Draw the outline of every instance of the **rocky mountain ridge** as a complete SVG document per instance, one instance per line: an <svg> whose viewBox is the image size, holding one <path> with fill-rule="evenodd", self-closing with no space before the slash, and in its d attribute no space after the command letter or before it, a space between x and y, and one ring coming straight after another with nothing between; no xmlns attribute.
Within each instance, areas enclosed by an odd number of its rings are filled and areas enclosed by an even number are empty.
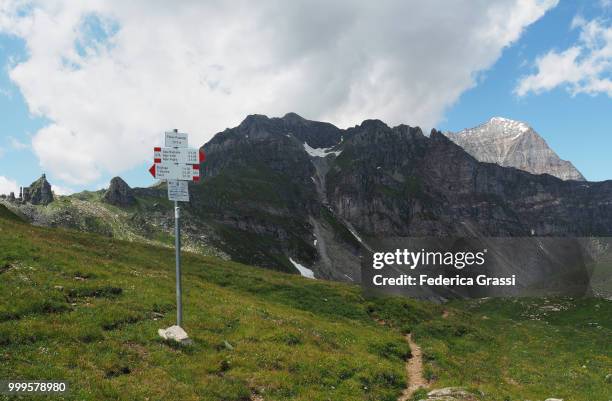
<svg viewBox="0 0 612 401"><path fill-rule="evenodd" d="M210 199L224 199L232 203L215 205L219 210L210 216L232 234L258 233L249 239L253 245L267 237L266 262L249 260L259 264L282 259L282 255L312 269L317 277L360 281L359 260L364 248L379 240L410 237L515 237L546 236L550 237L607 236L612 234L612 182L592 183L562 180L547 174L539 175L478 161L435 129L428 138L419 128L402 125L392 128L378 120L368 120L344 131L325 126L333 140L311 145L309 138L319 138L316 125L304 120L250 116L237 127L219 134L204 146L209 161L203 166L203 184L193 189L206 188ZM241 246L227 253L247 256L250 251ZM233 188L215 192L220 182L233 183ZM230 195L238 188L245 196Z"/></svg>
<svg viewBox="0 0 612 401"><path fill-rule="evenodd" d="M439 131L433 130L428 137L417 127L402 125L391 127L378 120L367 120L355 127L340 129L331 124L307 120L291 112L280 119L251 114L238 126L219 133L203 146L208 158L202 165L202 181L190 186L191 202L183 206L187 224L183 231L195 249L204 246L238 261L289 272L312 272L315 278L360 282L362 257L371 247L410 237L585 237L612 236L612 180L594 183L560 179L547 174L538 175L477 160ZM166 198L165 187L161 185L151 188L133 188L135 202L132 206L103 204L103 194L71 197L87 204L93 203L115 215L140 237L149 238L170 236L172 227L172 209ZM529 278L537 281L544 276L526 254L524 259L508 258L507 271L518 268L517 263L536 272ZM67 206L64 211L82 222L82 214L69 212ZM92 222L87 227L100 227Z"/></svg>

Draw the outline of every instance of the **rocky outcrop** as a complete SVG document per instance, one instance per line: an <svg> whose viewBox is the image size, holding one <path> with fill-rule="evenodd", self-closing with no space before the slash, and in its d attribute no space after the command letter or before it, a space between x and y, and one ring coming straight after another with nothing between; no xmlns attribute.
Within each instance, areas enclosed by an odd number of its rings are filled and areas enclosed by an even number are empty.
<svg viewBox="0 0 612 401"><path fill-rule="evenodd" d="M563 160L549 147L545 140L526 123L494 116L489 121L474 128L466 129L457 133L447 132L447 136L479 161L497 164L506 167L514 167L535 174L549 174L565 180L585 180L581 173L575 168L571 162Z"/></svg>
<svg viewBox="0 0 612 401"><path fill-rule="evenodd" d="M118 177L114 177L111 181L109 187L103 196L103 200L108 203L117 206L123 207L127 207L135 204L136 200L132 189L122 178Z"/></svg>
<svg viewBox="0 0 612 401"><path fill-rule="evenodd" d="M23 188L23 202L28 202L34 205L46 205L54 201L54 197L51 185L47 180L45 174L43 174L39 179L35 181L28 187Z"/></svg>
<svg viewBox="0 0 612 401"><path fill-rule="evenodd" d="M293 113L281 118L269 118L259 115L248 116L239 126L219 133L203 147L208 157L201 169L206 185L191 185L193 213L211 220L219 232L214 244L239 261L285 271L298 272L288 258L310 268L317 259L312 227L308 218L321 207L313 180L316 172L304 147L305 141L311 141L313 147L327 146L334 141L341 141L341 130L330 124L307 121ZM316 272L319 278L341 278Z"/></svg>

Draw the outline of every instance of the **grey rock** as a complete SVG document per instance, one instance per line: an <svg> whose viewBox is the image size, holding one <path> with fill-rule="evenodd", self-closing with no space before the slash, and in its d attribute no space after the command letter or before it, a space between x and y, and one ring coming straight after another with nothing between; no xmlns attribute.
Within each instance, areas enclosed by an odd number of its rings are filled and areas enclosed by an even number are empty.
<svg viewBox="0 0 612 401"><path fill-rule="evenodd" d="M45 173L39 179L35 181L28 187L23 188L23 201L28 202L34 205L46 205L54 201L54 197L50 183L47 181Z"/></svg>
<svg viewBox="0 0 612 401"><path fill-rule="evenodd" d="M184 329L177 325L174 325L166 329L158 329L158 333L160 337L166 340L172 340L185 345L191 344L191 341L188 336Z"/></svg>
<svg viewBox="0 0 612 401"><path fill-rule="evenodd" d="M581 173L575 168L571 162L563 160L548 146L545 140L526 123L494 116L487 122L474 128L465 129L457 133L448 132L447 136L479 161L493 163L506 167L512 167L536 174L549 174L565 180L585 180Z"/></svg>
<svg viewBox="0 0 612 401"><path fill-rule="evenodd" d="M477 401L478 399L472 394L466 391L465 389L457 387L449 387L447 388L438 389L430 391L427 395L427 397L419 401Z"/></svg>
<svg viewBox="0 0 612 401"><path fill-rule="evenodd" d="M108 203L114 205L124 207L130 206L135 204L136 200L132 189L122 178L118 177L114 177L111 181L109 187L103 196L103 200Z"/></svg>

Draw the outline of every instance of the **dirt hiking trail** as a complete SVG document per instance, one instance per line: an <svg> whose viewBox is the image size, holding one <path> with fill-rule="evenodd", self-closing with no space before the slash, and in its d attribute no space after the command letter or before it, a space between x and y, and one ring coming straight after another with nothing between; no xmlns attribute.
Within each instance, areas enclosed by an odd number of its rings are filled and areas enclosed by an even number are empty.
<svg viewBox="0 0 612 401"><path fill-rule="evenodd" d="M406 370L408 381L408 385L399 398L398 401L408 401L415 391L426 386L428 384L423 375L422 353L421 349L412 339L411 334L407 334L405 337L406 342L408 343L411 350L411 356L406 363Z"/></svg>

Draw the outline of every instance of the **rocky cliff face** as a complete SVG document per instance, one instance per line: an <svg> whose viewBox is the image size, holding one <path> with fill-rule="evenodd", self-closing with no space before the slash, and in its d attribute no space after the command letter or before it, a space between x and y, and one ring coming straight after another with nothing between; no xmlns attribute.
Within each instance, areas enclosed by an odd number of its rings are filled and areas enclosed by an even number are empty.
<svg viewBox="0 0 612 401"><path fill-rule="evenodd" d="M597 183L565 181L549 175L536 175L520 170L480 162L435 129L428 138L417 128L402 125L392 128L377 120L367 120L358 126L344 130L322 123L306 121L293 113L282 118L249 115L240 126L220 133L204 146L208 159L203 166L204 178L202 183L194 187L195 197L191 205L210 217L219 235L218 245L236 259L286 270L295 270L290 263L297 262L312 269L316 277L359 281L358 265L361 246L368 247L369 240L400 237L449 236L490 237L501 236L612 236L612 181Z"/></svg>
<svg viewBox="0 0 612 401"><path fill-rule="evenodd" d="M487 122L474 128L466 129L456 133L448 132L446 135L478 160L483 162L494 163L506 167L514 167L535 174L549 174L565 180L585 180L581 173L569 161L561 160L558 156L547 144L543 138L525 123L499 117L494 117Z"/></svg>
<svg viewBox="0 0 612 401"><path fill-rule="evenodd" d="M46 205L54 201L54 197L51 186L47 180L44 173L40 178L32 183L29 187L23 188L23 201L28 202L34 205Z"/></svg>
<svg viewBox="0 0 612 401"><path fill-rule="evenodd" d="M288 114L282 118L269 118L258 115L249 116L239 126L218 134L204 146L208 159L202 166L205 184L193 186L191 207L194 213L204 217L216 230L215 244L235 259L287 271L296 271L295 263L302 263L317 270L317 278L345 279L358 273L357 244L338 243L334 240L336 233L333 227L343 227L330 210L323 195L326 166L324 159L336 157L330 147L343 142L344 132L330 124L305 120L295 114ZM333 259L353 260L352 266L333 267ZM325 238L331 237L333 243L327 250ZM322 153L322 157L311 155ZM326 156L325 150L332 151Z"/></svg>
<svg viewBox="0 0 612 401"><path fill-rule="evenodd" d="M136 200L134 196L133 190L129 186L122 178L118 177L114 177L111 181L109 187L106 191L103 196L103 200L108 203L117 206L127 207L135 204Z"/></svg>
<svg viewBox="0 0 612 401"><path fill-rule="evenodd" d="M352 135L328 177L328 194L336 212L363 232L373 236L399 235L403 236L446 235L513 236L528 235L562 236L573 235L612 235L612 181L593 183L560 180L549 175L534 175L520 170L479 162L435 129L429 137L422 136L420 130L402 126L390 128L379 122L364 122L361 126L351 129Z"/></svg>

